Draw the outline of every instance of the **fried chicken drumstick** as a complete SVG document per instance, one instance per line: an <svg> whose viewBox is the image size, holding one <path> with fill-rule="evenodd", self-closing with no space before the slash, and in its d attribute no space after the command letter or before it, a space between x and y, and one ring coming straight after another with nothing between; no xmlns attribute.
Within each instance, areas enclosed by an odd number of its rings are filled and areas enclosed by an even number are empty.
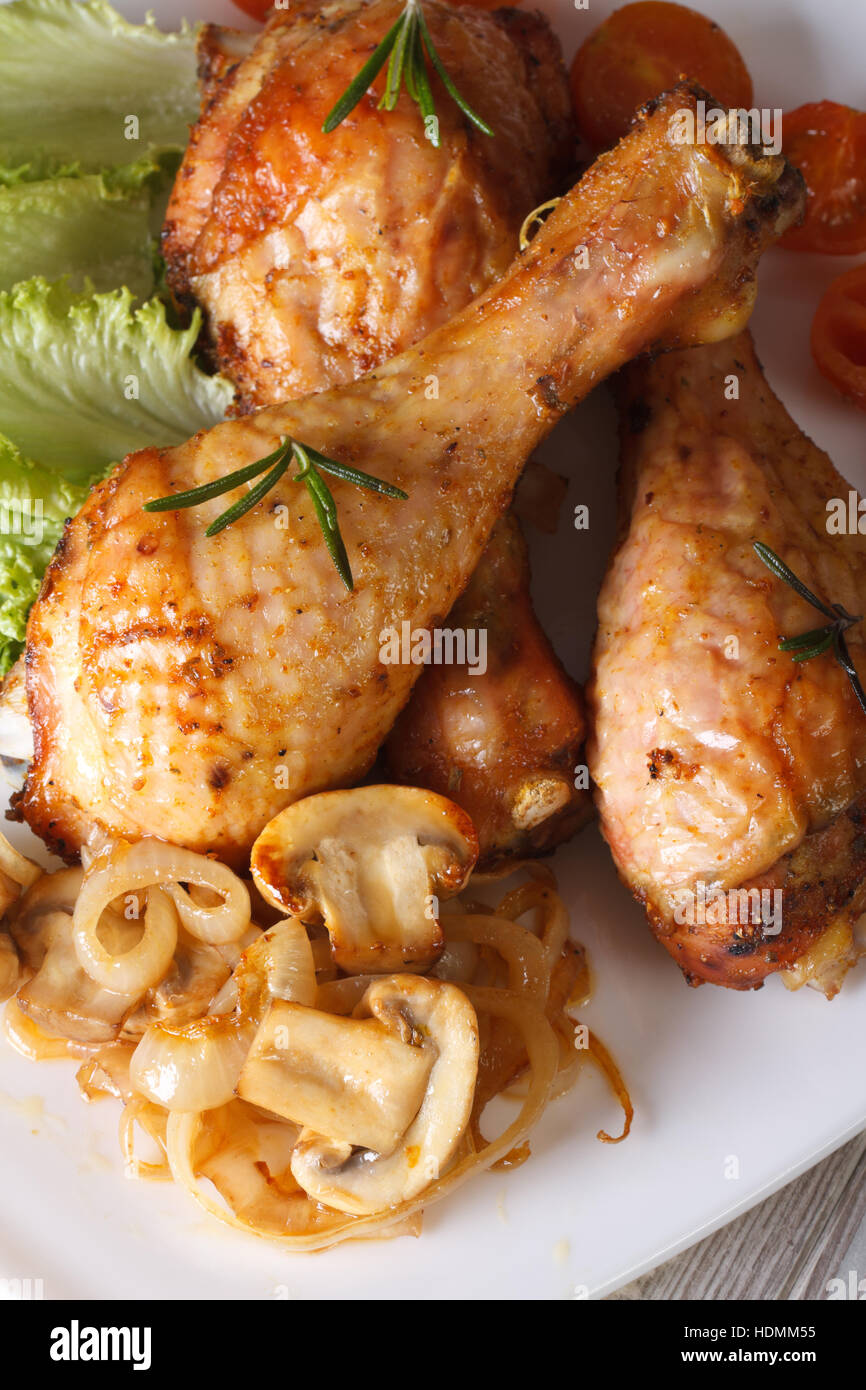
<svg viewBox="0 0 866 1390"><path fill-rule="evenodd" d="M631 365L621 376L622 537L603 586L589 700L592 716L588 749L601 823L621 876L646 909L651 928L693 984L708 981L739 989L758 987L771 972L788 970L790 983L811 980L831 995L855 957L852 925L866 908L866 719L846 674L829 653L798 663L777 644L826 623L794 590L767 569L753 549L755 541L769 546L815 595L856 615L866 611L866 536L828 533L828 501L848 498L849 488L827 456L802 433L767 385L749 333L721 344ZM863 627L857 624L845 635L852 660L866 679Z"/></svg>
<svg viewBox="0 0 866 1390"><path fill-rule="evenodd" d="M460 117L435 75L441 144L434 148L407 93L392 114L378 110L378 92L368 95L345 123L325 138L318 127L401 8L391 0L344 0L322 25L319 11L301 3L274 14L258 38L204 25L198 41L203 108L177 178L163 237L169 278L180 301L196 300L206 315L211 356L237 386L239 408L268 405L351 381L420 339L507 271L527 212L568 186L576 141L566 74L557 40L542 16L507 9L492 14L428 3L430 21L459 91L475 91L497 133L492 141ZM438 667L423 673L391 743L390 776L438 791L445 783L474 818L485 865L507 854L541 852L566 839L591 813L590 795L572 785L586 727L581 690L566 674L533 613L528 563L515 520L482 556L472 584L474 608L486 623L487 667L467 680L474 713L472 728L454 717L453 684ZM479 626L465 604L450 625ZM506 756L512 772L505 785L492 766Z"/></svg>
<svg viewBox="0 0 866 1390"><path fill-rule="evenodd" d="M243 407L275 404L352 381L419 341L506 272L514 254L519 226L533 207L560 191L572 174L575 139L559 43L543 18L508 9L494 14L425 0L425 14L438 49L456 85L497 132L492 139L471 127L434 77L440 146L433 148L415 105L404 92L393 112L378 110L377 95L368 95L335 132L322 133L325 117L402 11L404 0L339 0L323 8L319 0L294 0L288 8L275 11L249 53L237 59L247 37L207 25L199 41L202 105L168 207L162 242L169 283L178 299L201 305L213 362L236 384Z"/></svg>
<svg viewBox="0 0 866 1390"><path fill-rule="evenodd" d="M654 104L637 128L581 180L504 278L443 328L358 382L222 424L179 447L132 454L93 494L65 531L28 624L27 681L36 752L18 809L52 847L71 858L95 830L128 837L152 834L242 864L258 831L279 809L316 790L354 783L365 773L409 695L419 667L381 661L382 632L436 628L465 588L529 454L562 415L603 378L648 347L685 345L726 335L742 325L752 305L754 266L764 246L799 214L803 182L781 159L766 158L745 145L681 145L671 133L671 117L700 98L684 85ZM405 489L409 500L398 502L334 480L333 490L356 583L349 594L334 568L305 490L286 475L262 505L210 540L204 532L228 499L223 497L186 512L146 513L145 501L216 479L271 452L286 435ZM439 383L436 400L424 394L430 376Z"/></svg>
<svg viewBox="0 0 866 1390"><path fill-rule="evenodd" d="M399 782L425 787L451 797L470 815L478 835L482 870L504 859L547 852L575 832L592 814L589 794L575 789L575 773L582 756L586 725L581 691L560 666L531 608L526 545L515 517L510 512L496 527L478 568L448 617L449 629L486 632L486 672L477 676L467 663L435 665L424 673L388 738L384 757L389 776Z"/></svg>

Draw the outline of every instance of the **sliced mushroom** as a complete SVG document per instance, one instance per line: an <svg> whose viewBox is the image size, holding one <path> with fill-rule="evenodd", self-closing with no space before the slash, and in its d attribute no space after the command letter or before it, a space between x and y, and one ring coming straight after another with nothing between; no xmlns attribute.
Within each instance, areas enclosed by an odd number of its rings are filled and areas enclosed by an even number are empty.
<svg viewBox="0 0 866 1390"><path fill-rule="evenodd" d="M73 941L73 919L62 910L41 915L38 947L43 955L37 972L18 990L17 1001L23 1012L46 1032L79 1043L96 1044L115 1040L127 1013L140 1001L140 993L127 994L111 991L96 983L79 964ZM114 914L102 923L111 948L121 952L139 933L141 928ZM38 944L31 935L30 946L36 952Z"/></svg>
<svg viewBox="0 0 866 1390"><path fill-rule="evenodd" d="M195 939L181 928L178 934L173 960L166 974L157 984L148 990L142 1002L124 1021L123 1034L126 1038L139 1037L150 1024L160 1022L177 1026L196 1019L208 1012L212 1003L230 978L230 969L221 950Z"/></svg>
<svg viewBox="0 0 866 1390"><path fill-rule="evenodd" d="M38 970L44 958L50 938L45 929L44 918L52 913L61 912L71 915L83 880L83 869L70 868L51 874L43 874L17 901L10 913L9 930L26 965L32 970Z"/></svg>
<svg viewBox="0 0 866 1390"><path fill-rule="evenodd" d="M436 960L444 944L436 903L462 890L477 859L477 838L471 821L459 807L440 795L411 787L378 785L317 794L295 803L269 822L253 847L251 866L254 880L263 896L272 904L311 923L325 922L335 963L348 973L382 973L409 968L426 969Z"/></svg>
<svg viewBox="0 0 866 1390"><path fill-rule="evenodd" d="M112 1042L101 1047L81 1065L76 1073L76 1078L82 1097L88 1102L108 1095L120 1100L125 1104L135 1096L135 1090L130 1080L130 1062L135 1050L133 1044L128 1042Z"/></svg>
<svg viewBox="0 0 866 1390"><path fill-rule="evenodd" d="M242 1071L237 1090L240 1098L332 1139L390 1154L421 1106L433 1060L430 1050L408 1044L377 1019L347 1019L297 1004L275 1000L262 1021Z"/></svg>
<svg viewBox="0 0 866 1390"><path fill-rule="evenodd" d="M411 975L397 975L371 984L360 1006L398 1036L412 1039L412 1050L424 1052L432 1063L424 1097L418 1111L391 1154L371 1152L369 1148L354 1151L323 1129L303 1133L292 1158L292 1173L299 1185L314 1199L336 1209L358 1215L374 1213L412 1199L443 1174L459 1144L469 1120L474 1097L479 1055L478 1025L474 1009L464 993L453 984Z"/></svg>

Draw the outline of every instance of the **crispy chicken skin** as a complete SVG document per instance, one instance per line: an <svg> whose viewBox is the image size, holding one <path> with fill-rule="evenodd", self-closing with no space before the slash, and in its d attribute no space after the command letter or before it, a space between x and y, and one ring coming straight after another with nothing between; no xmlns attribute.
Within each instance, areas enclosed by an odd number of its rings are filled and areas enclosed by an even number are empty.
<svg viewBox="0 0 866 1390"><path fill-rule="evenodd" d="M679 145L671 134L670 117L698 99L697 91L681 86L654 105L640 125L569 193L504 279L422 343L356 383L226 422L180 446L132 454L98 487L66 529L28 623L27 686L36 749L19 810L52 847L71 857L95 830L132 837L151 834L242 864L257 833L277 811L310 792L354 783L365 773L408 697L419 667L381 661L382 633L438 626L465 588L528 456L557 420L597 383L647 347L680 345L729 333L743 325L752 304L754 267L765 244L800 212L803 183L782 159L760 159L747 147ZM233 495L178 513L145 513L144 501L211 480L264 456L288 435L405 488L409 499L400 503L335 480L333 490L355 579L353 594L340 583L304 488L286 475L262 505L210 540L204 530ZM435 400L424 390L431 373L440 385Z"/></svg>
<svg viewBox="0 0 866 1390"><path fill-rule="evenodd" d="M353 380L427 335L505 272L515 251L516 230L532 208L561 189L572 170L575 138L559 44L542 16L509 11L494 14L429 1L424 11L437 46L458 88L496 131L493 139L474 128L433 76L442 147L434 150L417 108L404 92L392 114L377 109L377 95L368 95L335 133L322 134L324 118L401 12L404 0L337 0L332 4L295 0L288 10L275 11L249 55L233 65L227 32L206 27L200 46L204 105L177 178L162 239L170 286L180 301L196 300L205 312L214 361L237 385L242 406L274 404Z"/></svg>
<svg viewBox="0 0 866 1390"><path fill-rule="evenodd" d="M575 790L574 777L586 732L580 688L563 671L537 621L531 604L526 546L516 519L510 513L498 524L469 585L448 616L448 628L486 631L486 673L474 675L468 664L434 665L420 679L385 746L387 773L399 782L423 786L453 798L471 815L482 849L480 865L484 869L506 857L537 854L554 847L585 823L592 811L588 792Z"/></svg>
<svg viewBox="0 0 866 1390"><path fill-rule="evenodd" d="M235 377L247 403L277 404L284 394L326 389L363 374L461 309L508 268L527 211L561 189L576 146L566 75L556 39L542 17L513 10L490 16L432 7L437 32L450 33L458 86L480 85L498 128L507 83L518 100L494 142L480 135L452 108L440 149L425 141L419 112L403 98L399 118L383 119L371 97L317 149L318 167L298 158L299 140L319 111L296 122L314 85L298 86L284 57L304 29L304 54L327 47L331 61L326 86L315 82L316 102L334 101L389 18L387 5L342 7L340 22L317 27L303 8L274 18L262 39L269 74L282 62L278 84L293 112L291 125L281 118L255 142L229 138L225 112L241 117L237 83L248 99L244 73L264 72L257 53L238 71L238 45L251 37L204 25L198 41L202 112L174 193L165 239L176 289L184 298L197 291L187 278L190 250L208 219L222 217L223 191L237 180L236 164L255 159L258 175L244 182L244 213L258 245L265 234L271 247L309 222L309 206L327 205L335 218L351 203L352 219L340 229L350 247L349 260L308 247L302 260L267 268L268 286L252 284L246 242L227 251L222 267L212 303L220 367ZM422 675L400 725L405 757L391 741L394 774L433 790L461 781L455 794L476 819L484 863L501 854L545 850L571 835L585 813L589 793L574 791L568 769L579 759L574 737L585 727L581 691L567 676L533 614L525 551L515 522L482 558L473 585L474 625L487 620L488 669L468 682L475 703L470 746L465 721L456 719L452 683L438 667ZM257 218L272 223L274 182L294 193L284 201L294 230L259 231ZM362 277L349 270L355 302L351 315L322 321L321 307L346 301L346 264L363 264ZM221 293L236 271L242 257L251 298ZM358 217L355 202L362 183L367 208L376 187L380 217ZM252 357L236 352L239 338L252 319L256 338ZM508 760L508 785L493 774L493 754ZM469 623L465 603L452 623ZM401 174L397 197L389 169ZM451 102L441 93L443 118ZM316 302L318 321L305 311Z"/></svg>
<svg viewBox="0 0 866 1390"><path fill-rule="evenodd" d="M752 549L756 540L771 546L814 593L859 615L866 609L866 536L827 534L827 502L850 491L826 455L804 436L766 383L748 332L731 341L630 366L620 377L622 534L601 593L593 679L588 691L592 727L588 750L601 824L622 878L645 905L652 929L694 985L706 980L740 989L756 987L770 974L811 956L834 990L841 970L828 974L829 954L842 971L852 957L851 924L866 906L866 721L848 680L830 654L798 665L777 647L780 638L811 630L826 621L763 565ZM682 911L703 883L707 888L781 890L781 921L751 922L758 911L705 909L706 924ZM862 627L847 634L852 659L866 679ZM726 383L739 382L739 400L726 399Z"/></svg>

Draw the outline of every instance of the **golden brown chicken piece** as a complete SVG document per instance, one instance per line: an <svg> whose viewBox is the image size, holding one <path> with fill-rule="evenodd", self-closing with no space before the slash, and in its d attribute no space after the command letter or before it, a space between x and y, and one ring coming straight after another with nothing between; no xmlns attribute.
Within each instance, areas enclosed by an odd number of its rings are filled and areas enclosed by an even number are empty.
<svg viewBox="0 0 866 1390"><path fill-rule="evenodd" d="M70 857L96 828L127 837L152 834L242 863L256 834L277 811L310 792L354 783L366 772L410 693L420 667L382 661L382 646L405 623L428 632L443 620L468 582L531 450L590 388L648 345L681 345L735 331L748 315L754 295L753 268L765 244L799 213L803 183L782 159L759 158L746 146L677 144L669 120L699 97L683 86L655 104L642 123L567 196L503 280L420 344L359 382L221 424L179 447L133 454L97 487L65 532L28 625L28 696L36 750L19 808L36 831ZM356 584L349 594L333 567L304 487L286 475L258 508L212 539L204 531L228 499L177 513L145 513L144 501L212 480L263 457L287 435L406 489L401 503L335 480L333 491ZM424 388L432 375L439 387L434 400Z"/></svg>
<svg viewBox="0 0 866 1390"><path fill-rule="evenodd" d="M493 14L428 0L424 11L437 47L458 89L497 133L492 139L474 128L432 75L442 146L436 150L426 137L420 113L404 91L394 112L377 110L378 88L329 136L320 129L328 113L401 12L405 0L338 0L322 8L320 0L293 0L288 9L275 11L250 53L237 64L231 32L206 27L200 49L204 105L177 178L162 238L170 285L179 299L201 304L215 361L237 386L244 406L275 404L352 380L415 343L505 273L514 253L517 230L531 209L561 189L573 166L575 136L559 44L542 16L504 10Z"/></svg>
<svg viewBox="0 0 866 1390"><path fill-rule="evenodd" d="M385 747L387 773L397 781L428 788L455 799L472 818L481 848L480 866L486 869L503 858L544 853L574 833L592 815L589 792L575 789L575 775L586 731L581 691L562 668L536 618L530 600L527 548L516 519L510 514L498 524L470 583L448 616L448 629L485 633L485 671L477 674L471 662L431 666L417 683L410 702L397 721Z"/></svg>
<svg viewBox="0 0 866 1390"><path fill-rule="evenodd" d="M591 734L588 751L602 827L622 877L646 908L654 932L694 985L705 980L745 990L799 961L794 980L814 977L832 993L853 955L851 926L866 906L866 722L848 679L830 653L799 664L778 649L779 640L821 627L827 621L765 567L752 548L756 540L770 546L816 595L857 615L866 611L866 536L828 534L828 502L850 492L828 457L801 432L766 383L748 332L729 342L630 366L621 378L622 464L622 537L602 589L590 700ZM861 625L845 637L862 678L866 679L866 653ZM739 399L730 399L732 381L738 382Z"/></svg>
<svg viewBox="0 0 866 1390"><path fill-rule="evenodd" d="M255 285L243 270L249 295L222 294L238 271L237 259L263 266L261 254L231 243L215 280L216 298L203 306L213 315L218 363L243 390L243 403L276 404L285 396L339 385L417 341L506 271L526 212L561 189L576 145L567 81L557 41L541 16L508 11L475 16L440 4L429 8L437 32L450 34L456 85L478 87L499 121L509 88L507 120L494 141L479 135L438 87L438 109L447 120L440 149L423 139L421 116L404 94L398 118L385 119L370 97L323 143L317 136L318 166L299 158L299 141L325 105L334 103L379 34L391 24L395 5L343 5L339 24L314 32L315 53L327 48L330 66L315 83L298 84L284 56L312 26L304 7L274 16L244 66L238 67L238 43L250 50L249 36L204 25L198 40L203 110L177 181L164 240L177 293L195 296L198 282L187 277L203 227L223 216L224 194L254 158L256 178L244 177L244 215L256 244L275 245L273 187L294 187L279 237L295 236L309 223L311 202L338 210L357 199L359 179L375 189L379 206L396 196L389 169L402 171L395 205L375 219L354 215L340 233L351 240L351 261L364 266L363 277L349 271L356 303L351 315L322 324L297 311L300 288L305 304L332 305L346 299L347 261L307 249L302 278L296 262L267 266L268 285ZM516 535L501 563L483 557L472 587L476 605L500 604L487 640L493 649L485 674L474 673L471 683L476 709L471 749L450 708L451 685L439 668L424 673L400 723L417 784L436 789L459 768L463 779L457 799L470 807L479 831L483 858L550 848L573 832L590 797L575 791L567 768L577 762L576 733L585 726L581 693L564 671L533 614L527 564ZM254 143L230 134L229 121L273 120L275 104L258 86L250 101L249 72L279 83L281 116ZM481 765L507 753L515 778L507 787ZM238 357L237 345L251 322L255 335L255 357ZM313 91L317 105L313 116L302 108ZM515 722L531 712L532 728L525 731ZM395 772L405 766L392 739ZM502 586L507 555L515 559Z"/></svg>

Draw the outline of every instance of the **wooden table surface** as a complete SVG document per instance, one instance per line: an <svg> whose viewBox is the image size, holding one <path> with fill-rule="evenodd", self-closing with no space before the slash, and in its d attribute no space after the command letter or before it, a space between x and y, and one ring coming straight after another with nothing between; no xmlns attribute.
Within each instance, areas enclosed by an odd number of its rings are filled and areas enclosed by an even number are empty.
<svg viewBox="0 0 866 1390"><path fill-rule="evenodd" d="M846 1290L864 1280L860 1298L866 1300L866 1132L851 1141L758 1206L684 1252L610 1296L613 1300L733 1300L737 1299L822 1300L840 1291L830 1280L843 1279Z"/></svg>

